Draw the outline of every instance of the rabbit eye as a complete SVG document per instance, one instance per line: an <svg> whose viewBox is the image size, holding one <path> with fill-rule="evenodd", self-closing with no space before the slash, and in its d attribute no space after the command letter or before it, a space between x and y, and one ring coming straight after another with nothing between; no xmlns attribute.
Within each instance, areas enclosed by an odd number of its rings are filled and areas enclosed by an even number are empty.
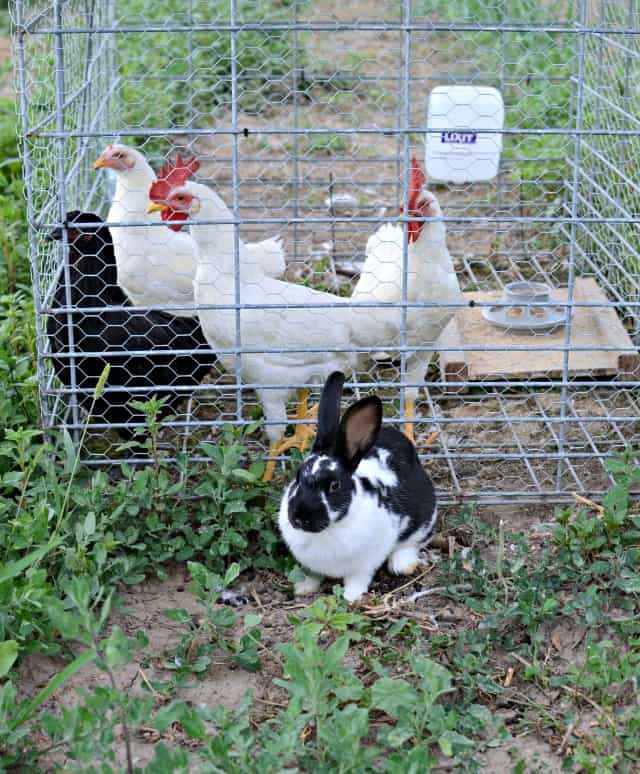
<svg viewBox="0 0 640 774"><path fill-rule="evenodd" d="M330 483L329 488L330 493L332 493L337 492L340 488L340 481L336 480L332 480Z"/></svg>

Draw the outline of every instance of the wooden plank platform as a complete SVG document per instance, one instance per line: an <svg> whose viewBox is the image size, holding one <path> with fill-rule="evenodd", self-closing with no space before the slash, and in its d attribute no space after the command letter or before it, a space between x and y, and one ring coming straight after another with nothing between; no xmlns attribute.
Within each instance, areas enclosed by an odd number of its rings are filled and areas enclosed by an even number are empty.
<svg viewBox="0 0 640 774"><path fill-rule="evenodd" d="M520 351L509 348L514 346L531 345L539 347L547 343L551 346L563 346L565 334L564 326L551 333L528 334L501 330L484 319L478 306L460 309L441 335L440 343L443 349L440 354L441 368L446 381L475 381L501 379L561 378L564 352L555 350ZM571 347L606 346L618 347L619 351L583 350L570 352L569 371L571 376L617 376L621 379L637 379L640 375L640 357L614 308L609 307L575 307L572 312ZM592 278L577 278L574 287L574 301L579 302L608 302L607 297ZM482 302L496 301L503 295L498 292L471 292L463 294L466 299ZM446 351L446 345L475 347L492 346L504 347L503 351ZM559 300L567 300L567 288L554 289L553 296Z"/></svg>

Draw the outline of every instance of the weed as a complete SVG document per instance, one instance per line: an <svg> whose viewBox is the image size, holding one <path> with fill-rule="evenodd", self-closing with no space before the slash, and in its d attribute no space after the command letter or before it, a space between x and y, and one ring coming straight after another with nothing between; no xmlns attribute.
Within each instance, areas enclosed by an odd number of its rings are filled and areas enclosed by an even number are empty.
<svg viewBox="0 0 640 774"><path fill-rule="evenodd" d="M572 578L578 575L585 584L594 583L598 586L612 583L614 587L624 594L635 594L640 592L640 514L633 509L632 488L640 482L640 469L636 464L637 454L627 450L620 458L608 460L605 466L615 480L598 511L581 507L575 512L568 510L560 512L557 516L560 527L554 532L554 540L559 552L559 557Z"/></svg>
<svg viewBox="0 0 640 774"><path fill-rule="evenodd" d="M219 650L233 654L236 662L244 668L253 671L260 668L260 659L258 653L261 636L258 626L261 619L257 616L246 616L240 641L231 640L227 636L235 626L237 617L232 607L219 604L220 594L235 582L241 570L238 564L231 564L223 576L209 572L201 563L189 562L188 568L192 578L192 590L204 611L203 617L195 617L183 608L176 608L164 611L167 617L187 627L187 633L182 637L178 650L170 661L165 663L166 668L176 672L178 677L193 673L201 673L207 670L211 663L211 656Z"/></svg>

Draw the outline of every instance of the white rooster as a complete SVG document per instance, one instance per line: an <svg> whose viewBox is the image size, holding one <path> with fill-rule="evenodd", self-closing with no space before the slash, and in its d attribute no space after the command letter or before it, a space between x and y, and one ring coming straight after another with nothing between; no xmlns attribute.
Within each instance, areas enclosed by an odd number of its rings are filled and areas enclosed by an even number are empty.
<svg viewBox="0 0 640 774"><path fill-rule="evenodd" d="M407 302L437 302L442 307L407 308L407 346L434 347L442 331L455 313L455 306L446 306L462 301L462 295L446 241L446 227L438 200L433 193L424 188L425 177L417 161L412 159L408 205L409 215L437 219L423 222L410 221L408 225L407 278ZM402 285L404 229L398 224L384 224L367 240L366 259L358 282L350 298L358 302L400 302L402 298ZM433 353L432 349L407 353L407 383L405 398L405 417L413 421L420 384L423 380ZM400 328L394 332L392 340L378 342L380 346L400 345L400 333ZM405 425L405 434L414 442L414 424L409 420ZM386 314L386 310L373 310L372 315Z"/></svg>
<svg viewBox="0 0 640 774"><path fill-rule="evenodd" d="M157 214L149 215L147 211L149 188L156 179L154 171L141 153L137 150L122 144L109 144L94 163L95 168L109 168L115 172L117 181L115 193L107 218L109 223L140 224L146 225L124 225L111 228L118 273L118 282L134 305L139 306L193 305L193 281L197 260L197 247L192 236L186 231L172 231L147 224L161 221ZM257 265L269 276L280 276L287 267L280 238L271 238L258 243L246 244L245 259L248 266ZM219 217L232 220L232 214L221 199L211 192L218 200ZM187 308L173 311L175 315L192 317L198 315L195 310ZM196 172L199 167L199 162L194 158L188 162Z"/></svg>
<svg viewBox="0 0 640 774"><path fill-rule="evenodd" d="M264 480L270 480L275 466L275 457L288 447L305 448L312 430L306 425L298 423L293 439L282 438L287 424L286 404L294 389L282 385L320 382L333 370L353 371L358 355L350 351L358 323L365 329L369 325L368 309L354 310L347 305L349 299L268 277L261 270L247 271L244 265L241 245L239 297L244 307L240 310L239 340L237 342L236 309L201 309L199 314L203 331L214 351L241 347L241 378L245 383L271 385L275 388L256 388L267 423L266 432L270 442L270 458ZM195 223L190 228L199 248L199 258L194 281L194 295L197 305L233 306L236 302L234 232L232 224L221 227ZM177 165L151 187L149 211L159 211L172 228L179 229L183 220L196 217L205 221L219 219L219 200L207 186L187 181L190 173ZM301 420L312 416L307 407L307 390L300 390L298 416ZM232 370L235 364L234 355L218 355L227 370ZM172 187L165 182L168 177L173 185L181 176L183 184ZM272 304L282 305L287 308L272 309L263 307ZM322 304L338 308L312 308Z"/></svg>

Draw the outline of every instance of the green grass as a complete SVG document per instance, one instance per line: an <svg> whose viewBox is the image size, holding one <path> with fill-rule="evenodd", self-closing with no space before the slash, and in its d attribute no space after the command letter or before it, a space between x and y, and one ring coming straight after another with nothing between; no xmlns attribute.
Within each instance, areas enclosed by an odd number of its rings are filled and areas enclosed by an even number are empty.
<svg viewBox="0 0 640 774"><path fill-rule="evenodd" d="M330 156L347 154L351 146L351 138L347 135L329 132L325 133L324 132L305 135L301 144L301 151L302 155L321 155ZM288 147L293 147L292 143L288 143Z"/></svg>
<svg viewBox="0 0 640 774"><path fill-rule="evenodd" d="M608 465L617 480L599 510L580 507L559 512L546 548L529 535L492 528L467 511L449 528L457 535L462 528L472 550L442 563L428 580L449 604L432 606L435 613L452 605L466 609L464 624L441 633L413 614L414 606L372 599L368 610L348 608L337 589L332 596L320 597L291 620L292 636L275 649L261 647L261 617L252 615L240 623L235 612L217 603L218 592L234 584L241 567L233 562L220 574L195 561L188 564L194 595L203 609L197 620L183 608L165 612L184 632L167 664L170 680L154 686L148 698L131 698L119 690L86 689L77 705L58 716L40 709L47 696L91 659L113 680L148 642L143 632L131 639L118 627L106 627L114 601L114 586L99 575L74 570L48 599L47 617L52 630L30 634L38 649L81 642L86 649L37 696L15 702L15 686L9 679L0 690L0 737L6 765L20 759L25 771L36 770L39 754L28 735L30 719L49 740L44 747L62 750L81 772L89 760L100 759L111 772L115 744L110 734L116 718L131 736L139 726L156 729L161 738L147 772L205 770L225 772L335 771L354 772L427 772L447 760L459 771L478 771L482 755L498 745L516 744L521 735L537 734L557 749L563 739L564 771L604 772L633 771L639 765L637 682L640 672L640 622L638 618L640 519L628 490L640 480L632 454ZM281 696L270 716L257 723L251 718L265 709L248 694L236 710L184 703L175 695L222 659L251 671L270 666ZM564 625L568 632L583 626L584 643L573 662L557 652L556 627ZM0 647L0 668L9 673L20 649L12 640ZM181 746L170 744L169 728L180 730ZM512 668L512 683L504 685L508 666ZM524 757L513 770L526 771ZM229 637L234 627L240 626L240 636ZM44 557L31 557L31 568Z"/></svg>
<svg viewBox="0 0 640 774"><path fill-rule="evenodd" d="M10 31L11 25L10 19L8 11L8 0L3 0L0 3L0 33L3 34L8 35Z"/></svg>
<svg viewBox="0 0 640 774"><path fill-rule="evenodd" d="M208 127L220 111L229 111L231 102L232 42L229 32L197 31L189 35L158 32L131 33L119 37L118 55L123 82L122 102L123 106L122 125L130 127ZM292 32L248 30L236 35L236 72L241 84L238 105L240 110L259 114L268 108L269 101L278 97L286 100L291 90L291 78L285 78L293 72L296 61ZM168 18L179 25L188 23L185 4L176 0L163 0L150 4L143 0L132 0L123 7L122 25L164 24ZM249 23L289 21L294 0L240 0L237 4L237 20ZM229 3L224 0L193 3L192 23L213 22L228 25L231 21ZM298 67L305 66L304 49L300 44Z"/></svg>

